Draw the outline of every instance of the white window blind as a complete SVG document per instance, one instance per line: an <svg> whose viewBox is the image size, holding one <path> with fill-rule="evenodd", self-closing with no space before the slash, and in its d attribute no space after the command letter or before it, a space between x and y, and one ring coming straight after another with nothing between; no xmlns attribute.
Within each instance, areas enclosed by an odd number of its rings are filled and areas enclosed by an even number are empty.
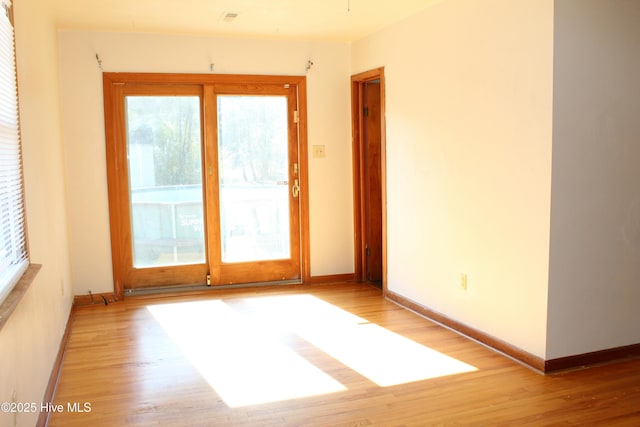
<svg viewBox="0 0 640 427"><path fill-rule="evenodd" d="M0 303L5 299L28 266L28 254L26 244L24 220L23 185L19 127L14 35L13 27L10 17L11 0L0 0L1 7L0 14Z"/></svg>

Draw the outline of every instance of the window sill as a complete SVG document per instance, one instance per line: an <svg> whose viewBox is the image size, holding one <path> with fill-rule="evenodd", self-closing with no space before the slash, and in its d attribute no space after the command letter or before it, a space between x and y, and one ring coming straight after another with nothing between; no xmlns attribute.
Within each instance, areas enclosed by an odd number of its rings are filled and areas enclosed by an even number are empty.
<svg viewBox="0 0 640 427"><path fill-rule="evenodd" d="M1 330L24 296L41 268L41 264L30 264L18 282L5 299L0 305L0 330Z"/></svg>

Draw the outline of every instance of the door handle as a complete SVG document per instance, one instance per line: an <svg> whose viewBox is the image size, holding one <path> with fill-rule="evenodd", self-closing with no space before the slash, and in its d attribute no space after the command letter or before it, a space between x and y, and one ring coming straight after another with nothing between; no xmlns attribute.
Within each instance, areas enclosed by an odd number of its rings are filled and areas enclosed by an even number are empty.
<svg viewBox="0 0 640 427"><path fill-rule="evenodd" d="M298 179L295 179L293 184L292 187L292 194L293 198L298 198L300 192L300 188L299 184Z"/></svg>

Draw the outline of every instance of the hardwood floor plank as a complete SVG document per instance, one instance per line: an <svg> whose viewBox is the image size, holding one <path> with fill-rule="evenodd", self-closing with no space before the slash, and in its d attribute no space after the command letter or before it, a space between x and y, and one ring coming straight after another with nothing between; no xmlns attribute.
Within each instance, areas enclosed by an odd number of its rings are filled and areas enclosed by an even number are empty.
<svg viewBox="0 0 640 427"><path fill-rule="evenodd" d="M54 403L64 405L64 411L51 414L49 426L280 426L285 425L326 426L447 426L460 425L487 426L640 425L640 360L628 360L614 364L543 376L493 351L383 299L379 290L365 285L348 283L341 285L295 286L252 289L233 289L183 294L130 297L120 304L77 307ZM68 404L81 406L90 403L90 412L75 413L66 409Z"/></svg>

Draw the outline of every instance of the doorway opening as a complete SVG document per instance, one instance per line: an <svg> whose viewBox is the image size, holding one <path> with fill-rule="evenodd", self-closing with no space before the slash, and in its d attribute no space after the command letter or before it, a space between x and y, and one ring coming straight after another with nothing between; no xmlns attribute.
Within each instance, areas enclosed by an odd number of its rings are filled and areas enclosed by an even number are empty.
<svg viewBox="0 0 640 427"><path fill-rule="evenodd" d="M305 78L293 76L258 76L104 73L104 82L107 166L115 298L122 299L124 292L184 286L231 286L264 283L301 283L308 268L308 200L307 189Z"/></svg>
<svg viewBox="0 0 640 427"><path fill-rule="evenodd" d="M385 98L384 68L379 68L352 76L351 80L352 92L353 166L354 178L354 239L356 280L370 283L386 291L386 222L385 163L385 116L384 112Z"/></svg>

